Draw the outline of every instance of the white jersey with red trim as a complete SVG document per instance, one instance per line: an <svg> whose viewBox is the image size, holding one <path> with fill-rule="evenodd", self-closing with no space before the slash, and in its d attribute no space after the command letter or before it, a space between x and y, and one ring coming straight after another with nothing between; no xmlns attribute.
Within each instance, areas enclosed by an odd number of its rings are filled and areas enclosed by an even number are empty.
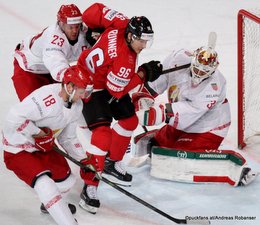
<svg viewBox="0 0 260 225"><path fill-rule="evenodd" d="M70 44L64 32L60 28L57 23L54 25L50 26L45 29L39 34L35 36L24 39L21 44L20 49L16 49L14 56L17 60L21 68L26 71L38 74L48 74L50 73L54 80L61 82L63 77L63 73L66 68L68 68L70 63L77 61L79 56L83 50L91 47L86 40L86 34L81 30L80 30L77 43L73 45Z"/></svg>
<svg viewBox="0 0 260 225"><path fill-rule="evenodd" d="M149 82L149 86L159 94L161 94L166 90L168 90L168 96L170 103L171 101L174 115L170 120L169 124L180 130L190 133L199 133L210 132L222 137L226 136L231 122L230 109L229 104L226 98L226 80L218 69L208 78L196 86L192 85L190 68L180 70L160 76L155 82ZM184 49L173 51L165 60L163 63L163 68L166 69L186 64L191 62L192 53Z"/></svg>
<svg viewBox="0 0 260 225"><path fill-rule="evenodd" d="M79 141L76 135L76 128L81 115L83 105L82 101L75 102L70 109L65 107L64 102L60 95L61 88L61 84L51 84L42 87L34 91L21 102L12 107L8 114L2 131L3 135L3 144L4 150L13 153L17 153L24 150L30 152L39 151L34 147L35 142L32 136L40 132L40 127L46 127L51 128L59 144L71 155L79 160L85 158L85 154Z"/></svg>

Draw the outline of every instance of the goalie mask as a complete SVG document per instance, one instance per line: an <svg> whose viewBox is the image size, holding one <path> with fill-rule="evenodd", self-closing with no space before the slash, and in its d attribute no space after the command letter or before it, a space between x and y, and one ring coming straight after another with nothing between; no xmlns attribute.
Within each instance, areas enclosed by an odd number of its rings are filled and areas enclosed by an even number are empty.
<svg viewBox="0 0 260 225"><path fill-rule="evenodd" d="M194 55L191 62L191 71L192 81L194 85L198 85L199 84L204 80L209 77L214 73L218 66L219 65L217 52L213 49L210 47L202 47L197 49L194 53Z"/></svg>

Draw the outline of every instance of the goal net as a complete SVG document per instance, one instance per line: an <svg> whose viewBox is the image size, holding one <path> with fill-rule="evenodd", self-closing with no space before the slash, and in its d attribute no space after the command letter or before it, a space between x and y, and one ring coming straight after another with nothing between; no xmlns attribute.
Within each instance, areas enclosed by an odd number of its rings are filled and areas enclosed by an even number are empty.
<svg viewBox="0 0 260 225"><path fill-rule="evenodd" d="M256 135L260 135L260 9L250 10L251 11L241 10L238 13L238 147L242 149L246 144L249 137Z"/></svg>

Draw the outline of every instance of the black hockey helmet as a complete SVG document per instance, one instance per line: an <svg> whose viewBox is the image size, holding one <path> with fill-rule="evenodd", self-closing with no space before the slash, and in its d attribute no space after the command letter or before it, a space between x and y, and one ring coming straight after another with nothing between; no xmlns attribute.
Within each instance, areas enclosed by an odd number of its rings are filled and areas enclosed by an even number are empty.
<svg viewBox="0 0 260 225"><path fill-rule="evenodd" d="M138 38L144 40L151 41L153 38L153 34L154 34L151 23L150 22L145 16L135 16L131 18L127 26L126 31L126 37L128 33L131 33L137 37L135 38Z"/></svg>

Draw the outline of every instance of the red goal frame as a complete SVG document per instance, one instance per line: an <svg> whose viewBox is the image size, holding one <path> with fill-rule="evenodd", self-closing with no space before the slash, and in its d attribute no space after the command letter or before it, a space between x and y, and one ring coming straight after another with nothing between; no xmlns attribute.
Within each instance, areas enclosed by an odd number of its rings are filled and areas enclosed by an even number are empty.
<svg viewBox="0 0 260 225"><path fill-rule="evenodd" d="M244 69L243 58L244 54L243 41L243 33L244 29L243 22L244 18L246 17L256 23L260 24L260 18L250 12L243 9L242 9L238 12L237 23L238 21L237 28L238 34L237 32L238 40L237 38L238 43L237 47L238 55L238 84L238 147L241 149L246 146L244 135L244 124L245 120L244 115L244 86L243 77Z"/></svg>

